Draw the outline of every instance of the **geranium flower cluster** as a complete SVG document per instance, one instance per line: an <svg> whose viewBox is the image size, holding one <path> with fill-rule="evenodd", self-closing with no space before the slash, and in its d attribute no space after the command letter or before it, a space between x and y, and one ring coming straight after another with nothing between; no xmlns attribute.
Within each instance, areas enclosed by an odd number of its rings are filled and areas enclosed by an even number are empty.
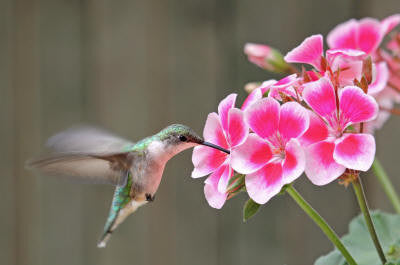
<svg viewBox="0 0 400 265"><path fill-rule="evenodd" d="M205 140L229 150L230 154L200 145L194 149L192 160L195 167L191 175L195 178L209 175L205 182L204 192L207 200L212 207L221 208L232 192L237 190L238 174L244 175L245 190L254 201L260 204L264 204L281 191L284 185L291 183L304 173L313 184L320 185L328 184L348 172L367 171L373 163L376 148L373 132L380 127L390 114L394 104L400 101L400 34L393 33L386 50L380 47L384 37L400 23L400 15L395 15L380 21L370 18L349 21L339 25L328 34L327 41L329 49L324 52L322 35L314 35L307 38L298 46L284 56L279 56L279 52L264 45L254 44L247 44L244 49L250 61L266 69L290 74L279 80L267 80L260 85L252 87L250 93L240 108L236 107L236 94L229 95L219 103L218 113L212 113L208 115L203 134ZM305 64L300 72L292 63Z"/></svg>

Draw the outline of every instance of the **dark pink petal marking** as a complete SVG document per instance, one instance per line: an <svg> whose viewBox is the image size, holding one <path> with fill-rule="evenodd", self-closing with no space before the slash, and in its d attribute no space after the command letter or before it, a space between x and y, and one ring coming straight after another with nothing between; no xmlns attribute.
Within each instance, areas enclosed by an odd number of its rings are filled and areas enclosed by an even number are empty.
<svg viewBox="0 0 400 265"><path fill-rule="evenodd" d="M381 29L381 25L379 21L375 19L369 18L364 18L359 21L358 28L358 48L365 52L369 54L375 51L378 47L383 37L383 33Z"/></svg>
<svg viewBox="0 0 400 265"><path fill-rule="evenodd" d="M229 149L229 147L224 133L222 127L219 117L216 113L213 112L208 115L205 126L203 131L203 135L206 142L207 141L213 143L227 149Z"/></svg>
<svg viewBox="0 0 400 265"><path fill-rule="evenodd" d="M318 115L311 111L308 111L310 120L308 130L303 134L299 140L303 145L307 146L314 143L322 141L327 139L329 135L329 133L327 125Z"/></svg>
<svg viewBox="0 0 400 265"><path fill-rule="evenodd" d="M338 164L333 158L333 154L335 146L333 142L323 141L311 145L307 147L306 152L306 161L305 172L307 176L313 184L318 185L325 185L331 182L336 179L344 173L346 168L342 165Z"/></svg>
<svg viewBox="0 0 400 265"><path fill-rule="evenodd" d="M299 142L295 139L291 139L288 143L285 148L285 159L283 163L283 180L284 184L288 184L292 182L300 176L304 172L306 159L305 154L302 147L301 147Z"/></svg>
<svg viewBox="0 0 400 265"><path fill-rule="evenodd" d="M283 186L282 175L282 168L281 163L267 163L264 167L257 171L253 173L246 176L245 181L247 191L250 197L256 202L260 204L264 204L277 194L278 194Z"/></svg>
<svg viewBox="0 0 400 265"><path fill-rule="evenodd" d="M343 88L339 96L340 120L342 130L350 124L369 121L375 119L377 115L378 111L378 106L375 100L372 96L366 95L359 87L353 86L348 86Z"/></svg>
<svg viewBox="0 0 400 265"><path fill-rule="evenodd" d="M224 163L227 158L227 154L215 149L205 146L198 146L194 148L192 156L192 160L194 167L191 177L196 178L201 177L209 174L214 171Z"/></svg>
<svg viewBox="0 0 400 265"><path fill-rule="evenodd" d="M306 83L304 86L303 94L303 98L312 109L318 114L328 120L330 120L335 116L336 112L336 108L335 95L334 88L331 83L326 77L321 77L318 81Z"/></svg>
<svg viewBox="0 0 400 265"><path fill-rule="evenodd" d="M348 168L356 170L367 171L371 166L373 162L376 148L375 144L375 140L373 136L369 134L346 134L339 139L335 141L336 145L333 155L335 161Z"/></svg>
<svg viewBox="0 0 400 265"><path fill-rule="evenodd" d="M244 115L242 111L236 108L233 108L229 110L228 114L229 118L228 125L228 136L230 143L231 147L233 147L242 144L246 139L248 135L249 131L249 127L247 123L245 123L244 119Z"/></svg>
<svg viewBox="0 0 400 265"><path fill-rule="evenodd" d="M280 111L279 131L281 136L286 140L284 141L288 141L292 138L296 138L300 136L308 129L309 125L309 116L307 110L298 103L296 102L289 102L282 105Z"/></svg>
<svg viewBox="0 0 400 265"><path fill-rule="evenodd" d="M251 129L261 137L266 139L276 134L277 129L278 129L280 105L277 101L271 98L263 98L250 106L245 112L245 119L249 125Z"/></svg>
<svg viewBox="0 0 400 265"><path fill-rule="evenodd" d="M272 157L272 152L270 148L268 143L257 135L251 132L247 138L244 144L234 148L231 153L231 165L235 171L240 173L245 174L251 173L259 169L265 165Z"/></svg>

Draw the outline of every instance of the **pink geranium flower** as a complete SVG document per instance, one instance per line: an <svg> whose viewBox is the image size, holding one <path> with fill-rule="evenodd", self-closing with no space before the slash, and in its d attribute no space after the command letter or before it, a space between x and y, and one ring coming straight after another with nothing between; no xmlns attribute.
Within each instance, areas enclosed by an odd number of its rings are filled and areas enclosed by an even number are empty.
<svg viewBox="0 0 400 265"><path fill-rule="evenodd" d="M363 51L368 54L372 54L377 50L385 35L400 23L400 15L396 14L389 17L381 21L371 18L364 18L360 20L352 19L337 26L328 34L327 41L330 48L339 49L355 49Z"/></svg>
<svg viewBox="0 0 400 265"><path fill-rule="evenodd" d="M383 38L385 33L382 28L381 24L378 20L370 18L365 18L358 21L354 19L348 21L338 25L327 35L327 40L329 47L334 48L342 49L344 48L361 50L368 54L373 53L379 46Z"/></svg>
<svg viewBox="0 0 400 265"><path fill-rule="evenodd" d="M194 165L194 169L191 177L196 178L211 174L205 181L204 191L206 199L211 206L218 209L222 207L226 200L227 196L227 187L230 179L233 175L233 171L230 165L231 155L225 153L215 149L204 146L198 146L194 148L192 159ZM249 132L248 126L244 120L242 111L234 107L237 95L231 94L220 102L218 109L218 114L213 112L208 115L203 134L205 140L229 150L232 152L246 140Z"/></svg>
<svg viewBox="0 0 400 265"><path fill-rule="evenodd" d="M317 35L313 35L305 39L301 44L290 51L287 54L284 58L287 62L294 63L303 63L312 65L318 71L320 76L328 76L339 70L340 70L339 80L338 80L341 85L348 85L353 83L354 79L361 79L363 60L365 58L366 54L362 51L351 49L331 49L326 51L326 58L324 61L323 42L323 36L319 34Z"/></svg>
<svg viewBox="0 0 400 265"><path fill-rule="evenodd" d="M262 204L266 203L269 199L278 193L284 185L293 181L301 175L304 170L305 160L303 150L296 138L300 136L307 130L309 121L307 111L299 104L295 102L284 103L281 107L276 99L270 98L264 98L259 100L246 109L245 114L245 118L251 129L254 133L250 134L245 142L232 150L232 158L231 163L233 168L240 173L247 174L245 181L247 191L250 197L256 202Z"/></svg>
<svg viewBox="0 0 400 265"><path fill-rule="evenodd" d="M372 135L361 133L353 133L347 128L351 125L355 125L375 119L378 112L378 106L374 98L364 93L359 87L351 86L346 86L337 93L329 79L323 77L317 81L308 83L304 86L303 98L315 113L310 114L310 125L308 130L301 139L302 143L307 146L306 151L307 160L305 169L305 173L312 182L317 185L324 185L329 183L344 173L346 168L357 170L366 171L370 168L374 159L375 151L375 141Z"/></svg>

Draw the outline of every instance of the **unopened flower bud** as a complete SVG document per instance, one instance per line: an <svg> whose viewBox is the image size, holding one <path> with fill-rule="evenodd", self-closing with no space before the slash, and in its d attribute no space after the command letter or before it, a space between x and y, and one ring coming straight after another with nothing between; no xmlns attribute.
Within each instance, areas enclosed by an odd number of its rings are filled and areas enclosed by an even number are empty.
<svg viewBox="0 0 400 265"><path fill-rule="evenodd" d="M290 73L291 69L290 65L284 61L283 56L279 51L266 45L250 43L247 43L244 47L244 52L248 57L249 61L266 70L279 73Z"/></svg>

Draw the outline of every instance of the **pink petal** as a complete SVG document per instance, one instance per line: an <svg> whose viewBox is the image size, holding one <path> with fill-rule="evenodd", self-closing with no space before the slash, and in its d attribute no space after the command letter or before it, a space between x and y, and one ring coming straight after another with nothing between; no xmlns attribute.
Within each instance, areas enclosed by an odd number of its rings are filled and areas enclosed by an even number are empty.
<svg viewBox="0 0 400 265"><path fill-rule="evenodd" d="M256 202L260 204L264 204L270 199L274 196L279 193L283 186L282 177L282 168L281 163L267 163L264 167L257 171L253 173L246 176L245 181L247 191L250 197Z"/></svg>
<svg viewBox="0 0 400 265"><path fill-rule="evenodd" d="M381 91L386 87L389 77L389 70L386 63L385 62L381 62L377 64L376 65L376 71L375 79L368 87L368 94L375 94Z"/></svg>
<svg viewBox="0 0 400 265"><path fill-rule="evenodd" d="M339 97L339 101L340 103L339 107L340 111L340 122L343 129L350 124L369 121L375 119L377 115L378 111L378 106L375 100L372 96L365 94L359 87L353 86L347 86L341 90Z"/></svg>
<svg viewBox="0 0 400 265"><path fill-rule="evenodd" d="M297 75L298 74L293 74L288 76L287 76L281 79L277 82L275 82L272 86L280 88L283 88L289 86L293 84L298 80Z"/></svg>
<svg viewBox="0 0 400 265"><path fill-rule="evenodd" d="M304 172L306 159L305 154L299 142L295 139L291 139L288 143L285 148L285 159L283 163L283 180L284 184L288 184L292 182L300 176Z"/></svg>
<svg viewBox="0 0 400 265"><path fill-rule="evenodd" d="M332 70L335 71L341 68L341 69L345 68L347 63L356 61L361 63L362 65L362 60L366 57L366 53L362 51L358 50L350 49L331 49L326 52L326 54L327 60Z"/></svg>
<svg viewBox="0 0 400 265"><path fill-rule="evenodd" d="M274 84L270 86L270 91L268 95L270 97L274 98L278 100L281 100L280 92L293 97L296 98L297 96L296 92L293 87L299 80L296 73L291 75L287 76Z"/></svg>
<svg viewBox="0 0 400 265"><path fill-rule="evenodd" d="M361 80L363 63L362 61L354 61L346 62L342 61L339 66L341 70L339 77L339 82L341 86L349 85L353 85L354 83L354 79Z"/></svg>
<svg viewBox="0 0 400 265"><path fill-rule="evenodd" d="M313 184L318 185L325 185L331 182L336 179L344 173L346 168L336 162L333 158L333 153L335 148L335 144L331 142L326 141L322 141L309 146L306 150L306 161L305 172L307 176Z"/></svg>
<svg viewBox="0 0 400 265"><path fill-rule="evenodd" d="M205 197L207 201L211 207L219 209L223 206L225 202L227 197L227 193L222 193L218 191L218 183L220 179L223 174L227 174L226 169L226 167L222 166L214 173L207 178L205 182L204 191ZM229 175L229 170L228 173Z"/></svg>
<svg viewBox="0 0 400 265"><path fill-rule="evenodd" d="M229 148L228 145L225 135L223 131L219 116L215 113L213 112L208 115L203 132L204 139L209 142L213 143L227 149Z"/></svg>
<svg viewBox="0 0 400 265"><path fill-rule="evenodd" d="M222 193L226 193L227 187L230 179L233 175L233 171L231 167L227 164L220 167L223 168L222 175L221 173L220 178L218 182L218 192ZM218 174L217 171L216 174Z"/></svg>
<svg viewBox="0 0 400 265"><path fill-rule="evenodd" d="M381 28L384 35L388 34L394 28L400 23L400 14L395 14L388 17L381 21Z"/></svg>
<svg viewBox="0 0 400 265"><path fill-rule="evenodd" d="M306 83L304 86L303 94L303 98L312 109L319 115L328 119L332 118L336 112L336 108L335 95L334 89L330 81L327 78L323 77L318 80L318 81Z"/></svg>
<svg viewBox="0 0 400 265"><path fill-rule="evenodd" d="M205 146L196 146L193 151L192 157L192 161L194 166L194 169L191 174L192 178L196 178L204 176L209 174L214 171L224 163L227 158L227 154L213 148Z"/></svg>
<svg viewBox="0 0 400 265"><path fill-rule="evenodd" d="M344 134L343 136L335 141L336 145L334 151L333 156L336 162L348 168L356 170L367 171L371 166L373 162L376 148L375 144L375 140L373 136L369 134Z"/></svg>
<svg viewBox="0 0 400 265"><path fill-rule="evenodd" d="M313 35L305 39L300 45L289 52L287 54L284 58L285 61L291 63L304 63L312 65L318 70L320 71L322 70L321 65L321 58L323 55L323 39L322 35L318 34L319 35Z"/></svg>
<svg viewBox="0 0 400 265"><path fill-rule="evenodd" d="M247 97L244 102L241 108L241 110L245 111L245 110L255 102L262 98L262 92L260 87L254 89Z"/></svg>
<svg viewBox="0 0 400 265"><path fill-rule="evenodd" d="M381 29L381 25L379 21L375 19L369 18L365 18L361 20L360 19L358 26L358 48L360 49L368 54L373 52L377 49L380 44L382 40L383 36Z"/></svg>
<svg viewBox="0 0 400 265"><path fill-rule="evenodd" d="M327 139L329 135L329 133L327 125L318 115L311 111L309 111L309 126L307 131L301 136L300 141L303 145L307 146L314 143L322 141Z"/></svg>
<svg viewBox="0 0 400 265"><path fill-rule="evenodd" d="M271 98L263 98L250 106L245 112L245 118L251 129L261 137L265 139L275 134L278 128L279 118L279 111L280 106L278 102Z"/></svg>
<svg viewBox="0 0 400 265"><path fill-rule="evenodd" d="M247 123L245 123L244 119L244 115L242 111L236 108L231 108L233 109L230 109L228 114L229 118L228 125L228 129L227 134L230 141L230 146L233 147L242 144L246 139L248 135L249 131L249 127Z"/></svg>
<svg viewBox="0 0 400 265"><path fill-rule="evenodd" d="M307 110L298 103L296 102L289 102L282 105L280 111L279 131L281 136L287 141L292 138L296 138L300 136L308 129L309 125L309 116Z"/></svg>
<svg viewBox="0 0 400 265"><path fill-rule="evenodd" d="M358 23L356 20L352 19L348 21L338 25L328 34L327 38L327 42L329 47L335 49L339 48L340 49L358 49L357 40Z"/></svg>
<svg viewBox="0 0 400 265"><path fill-rule="evenodd" d="M265 165L272 157L272 152L268 143L257 135L253 133L250 133L245 143L239 146L232 149L231 154L231 165L235 171L240 173L245 174L251 173L259 169Z"/></svg>
<svg viewBox="0 0 400 265"><path fill-rule="evenodd" d="M326 51L327 59L330 63L336 58L339 56L340 57L342 57L352 59L363 59L366 55L366 53L360 50L354 49L345 48L342 48L338 49L330 49Z"/></svg>
<svg viewBox="0 0 400 265"><path fill-rule="evenodd" d="M228 111L232 108L234 107L237 95L237 94L233 94L235 93L229 95L221 101L218 107L218 113L221 121L222 127L224 131L228 131Z"/></svg>
<svg viewBox="0 0 400 265"><path fill-rule="evenodd" d="M271 86L276 84L277 82L276 80L272 79L270 80L264 81L261 85L260 87L262 95L264 95L268 90L269 92L269 90Z"/></svg>

